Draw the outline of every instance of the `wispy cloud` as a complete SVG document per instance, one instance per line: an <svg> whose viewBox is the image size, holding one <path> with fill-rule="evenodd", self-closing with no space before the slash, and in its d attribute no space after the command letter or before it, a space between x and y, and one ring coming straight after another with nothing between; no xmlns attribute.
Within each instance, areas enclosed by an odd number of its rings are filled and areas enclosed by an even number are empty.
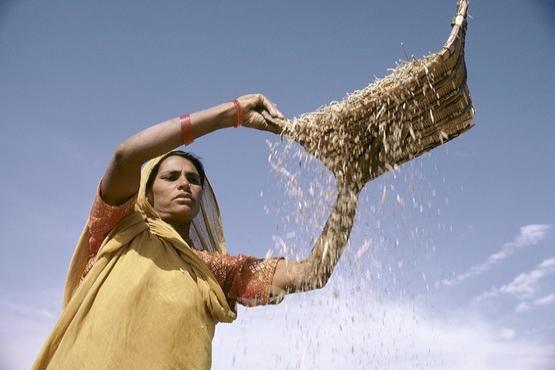
<svg viewBox="0 0 555 370"><path fill-rule="evenodd" d="M62 287L52 287L54 288L28 291L20 291L3 295L0 299L0 368L6 370L29 369L36 357L47 336L51 330L60 312L63 291Z"/></svg>
<svg viewBox="0 0 555 370"><path fill-rule="evenodd" d="M352 285L349 281L342 282L336 277L324 290L287 297L280 305L240 310L238 320L231 324L218 325L213 343L213 369L258 369L262 363L266 369L326 369L349 368L402 369L418 368L430 370L441 369L547 369L555 360L555 346L523 335L508 327L496 327L483 317L465 310L464 315L451 312L431 312L412 302L379 301L371 293L370 286L359 286L355 289L345 288ZM59 293L48 301L33 308L25 308L25 301L4 302L0 307L0 356L3 370L29 369L54 322L52 315L57 316L59 309L52 309L59 304Z"/></svg>
<svg viewBox="0 0 555 370"><path fill-rule="evenodd" d="M468 279L482 274L501 262L518 251L527 247L535 245L544 239L552 225L538 224L529 224L521 227L518 235L510 242L503 245L501 249L495 253L490 255L486 260L479 264L473 266L466 271L450 279L445 279L437 283L436 286L451 286L459 284Z"/></svg>
<svg viewBox="0 0 555 370"><path fill-rule="evenodd" d="M541 280L555 272L555 257L552 257L543 261L532 270L518 275L509 283L504 285L499 288L495 287L488 291L474 298L474 302L478 302L503 294L509 294L521 300L530 299L537 293L538 285ZM522 305L521 310L526 310L526 305Z"/></svg>
<svg viewBox="0 0 555 370"><path fill-rule="evenodd" d="M538 307L551 305L551 304L555 303L555 294L550 294L543 297L537 299L530 302L522 302L515 307L515 312L518 313L522 313L530 311Z"/></svg>
<svg viewBox="0 0 555 370"><path fill-rule="evenodd" d="M499 333L499 337L502 339L509 340L514 338L516 334L515 330L511 328L502 328Z"/></svg>
<svg viewBox="0 0 555 370"><path fill-rule="evenodd" d="M429 312L424 308L409 302L376 301L358 291L351 294L343 293L336 295L326 289L299 297L290 296L279 306L240 310L238 320L230 325L218 325L213 348L213 369L257 369L263 362L268 369L328 369L347 368L402 369L419 368L431 370L438 369L546 369L554 362L555 346L519 335L513 328L498 328L479 315L465 310L465 314Z"/></svg>
<svg viewBox="0 0 555 370"><path fill-rule="evenodd" d="M0 303L0 312L9 313L15 316L23 317L38 318L44 318L52 320L56 317L55 313L51 310L47 308L39 307L35 307L28 305L24 305L20 303L1 300Z"/></svg>
<svg viewBox="0 0 555 370"><path fill-rule="evenodd" d="M533 270L519 275L510 283L501 287L499 292L504 293L511 294L519 298L528 298L534 295L536 291L538 281L555 272L555 258L551 258L543 261Z"/></svg>
<svg viewBox="0 0 555 370"><path fill-rule="evenodd" d="M38 307L27 307L23 304L16 302L2 302L0 305L0 364L3 369L9 370L26 369L30 368L46 338L53 326L57 313L48 308Z"/></svg>

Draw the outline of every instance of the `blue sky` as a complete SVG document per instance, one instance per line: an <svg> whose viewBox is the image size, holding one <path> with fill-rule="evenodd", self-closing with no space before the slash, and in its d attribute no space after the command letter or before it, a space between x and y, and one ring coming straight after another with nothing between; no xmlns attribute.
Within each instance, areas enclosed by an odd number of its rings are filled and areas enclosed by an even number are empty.
<svg viewBox="0 0 555 370"><path fill-rule="evenodd" d="M0 368L28 369L59 314L64 277L71 252L86 219L96 186L115 147L126 137L154 123L226 101L245 93L264 92L289 118L313 110L387 74L397 60L438 50L448 35L456 1L240 1L62 1L0 0L0 51L1 150L3 169L0 264ZM475 127L464 136L370 183L362 195L351 243L330 284L324 290L290 297L277 306L241 310L237 322L219 326L214 341L214 368L265 368L425 368L494 369L517 365L523 369L547 369L555 360L555 254L553 233L555 194L553 98L555 94L555 3L551 0L507 0L502 3L483 0L471 2L466 54L470 89L476 110ZM220 131L196 141L190 149L203 158L222 210L228 245L231 253L307 255L330 206L330 197L320 196L334 185L316 161L299 168L295 148L267 134L243 128ZM272 163L292 174L299 185L295 194L292 183L269 163L269 152L275 152Z"/></svg>

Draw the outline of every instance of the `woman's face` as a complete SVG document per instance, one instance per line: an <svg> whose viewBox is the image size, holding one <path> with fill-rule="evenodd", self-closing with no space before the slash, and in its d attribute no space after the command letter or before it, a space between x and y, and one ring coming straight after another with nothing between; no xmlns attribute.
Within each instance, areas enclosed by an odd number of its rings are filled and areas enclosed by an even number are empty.
<svg viewBox="0 0 555 370"><path fill-rule="evenodd" d="M201 177L193 163L187 159L179 156L174 155L164 159L160 165L158 172L152 186L152 203L154 208L163 220L173 225L181 225L190 223L199 210L202 193Z"/></svg>

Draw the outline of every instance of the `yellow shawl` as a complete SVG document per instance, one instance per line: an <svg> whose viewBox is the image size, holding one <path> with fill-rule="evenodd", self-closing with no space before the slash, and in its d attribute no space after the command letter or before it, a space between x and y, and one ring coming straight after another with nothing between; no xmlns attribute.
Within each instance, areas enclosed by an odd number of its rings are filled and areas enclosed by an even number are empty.
<svg viewBox="0 0 555 370"><path fill-rule="evenodd" d="M146 195L146 182L154 167L164 156L148 161L143 168L140 187L135 211L125 218L103 241L95 263L85 279L79 285L79 279L87 261L89 232L85 226L72 258L66 282L63 313L43 347L32 369L209 369L211 364L211 344L216 322L232 322L235 317L234 308L230 308L223 292L212 273L171 226L160 219L148 201Z"/></svg>

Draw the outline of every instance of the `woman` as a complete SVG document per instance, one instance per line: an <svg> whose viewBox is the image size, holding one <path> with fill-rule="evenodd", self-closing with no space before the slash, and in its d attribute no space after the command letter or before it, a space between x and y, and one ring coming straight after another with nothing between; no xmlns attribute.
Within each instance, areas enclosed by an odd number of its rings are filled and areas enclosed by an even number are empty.
<svg viewBox="0 0 555 370"><path fill-rule="evenodd" d="M63 312L34 365L34 369L208 369L211 363L211 343L216 322L230 322L235 319L235 302L249 306L279 302L285 294L319 288L325 285L348 239L355 213L357 189L351 189L341 180L336 203L323 231L308 258L302 261L287 261L281 258L264 260L242 256L227 256L216 202L201 163L191 154L171 150L220 128L242 125L276 133L281 131L275 120L284 118L270 101L260 94L243 96L229 103L166 121L151 127L127 139L118 147L101 180L88 222L76 247L67 276Z"/></svg>

